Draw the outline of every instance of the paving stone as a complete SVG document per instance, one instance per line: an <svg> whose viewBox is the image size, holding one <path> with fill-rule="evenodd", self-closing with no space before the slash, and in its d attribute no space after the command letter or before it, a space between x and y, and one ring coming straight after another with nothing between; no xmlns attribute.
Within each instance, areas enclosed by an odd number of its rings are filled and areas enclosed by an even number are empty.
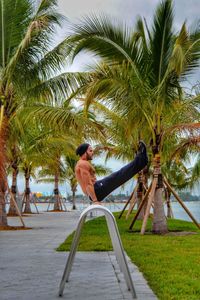
<svg viewBox="0 0 200 300"><path fill-rule="evenodd" d="M31 230L19 231L4 231L0 232L0 272L1 276L0 283L0 300L48 300L59 299L82 300L128 300L133 299L131 294L128 290L123 274L120 271L114 252L79 252L76 254L69 281L65 286L63 298L58 297L59 286L67 259L68 253L54 251L76 227L79 216L79 212L74 212L58 213L45 213L38 215L31 215L24 219L27 226L32 228ZM138 300L153 300L157 299L136 266L131 263L130 259L126 256L131 274L137 294ZM10 225L16 225L17 218L9 218Z"/></svg>

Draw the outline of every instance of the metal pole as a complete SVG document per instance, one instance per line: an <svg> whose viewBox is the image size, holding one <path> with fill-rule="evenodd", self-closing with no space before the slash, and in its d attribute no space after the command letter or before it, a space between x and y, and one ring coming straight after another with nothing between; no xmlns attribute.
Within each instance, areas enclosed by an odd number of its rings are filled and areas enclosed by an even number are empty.
<svg viewBox="0 0 200 300"><path fill-rule="evenodd" d="M85 209L82 213L79 219L76 231L73 240L70 251L64 271L61 281L59 289L59 296L62 297L66 281L68 281L75 255L78 245L82 228L84 224L87 214L95 210L103 212L106 218L107 224L109 231L110 236L116 257L120 267L120 269L123 273L128 288L132 294L133 298L136 298L136 295L134 287L126 258L121 240L116 221L113 215L107 208L100 205L92 205Z"/></svg>

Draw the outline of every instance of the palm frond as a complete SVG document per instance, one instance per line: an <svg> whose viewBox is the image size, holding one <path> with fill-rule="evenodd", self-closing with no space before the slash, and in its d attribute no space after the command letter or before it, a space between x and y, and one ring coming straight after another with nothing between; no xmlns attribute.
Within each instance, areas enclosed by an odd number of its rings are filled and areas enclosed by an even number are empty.
<svg viewBox="0 0 200 300"><path fill-rule="evenodd" d="M59 75L44 81L38 82L35 86L29 87L27 87L27 97L29 100L28 102L26 99L26 103L33 103L34 99L38 99L36 100L38 101L55 104L55 102L60 103L58 102L63 102L64 99L70 97L73 93L73 97L76 93L76 91L81 92L81 89L84 83L87 78L87 74L83 73L70 73L66 72L66 73L59 74Z"/></svg>
<svg viewBox="0 0 200 300"><path fill-rule="evenodd" d="M10 80L14 74L15 75L14 71L19 73L21 64L28 65L33 63L38 60L40 56L47 52L50 46L51 34L55 33L55 26L60 24L62 17L54 8L55 1L50 1L42 0L39 8L35 15L34 13L27 28L25 27L23 31L24 35L20 42L15 49L13 55L10 59L6 67L6 75L5 79ZM17 27L17 24L14 25Z"/></svg>
<svg viewBox="0 0 200 300"><path fill-rule="evenodd" d="M75 34L71 36L71 43L74 57L79 53L84 50L88 50L101 57L106 61L112 64L116 62L122 63L124 61L128 62L131 66L135 73L142 86L142 78L140 74L140 70L138 69L140 57L140 53L138 53L136 45L137 39L129 29L126 25L116 24L107 16L99 16L93 15L90 17L86 16L82 22L73 26ZM134 43L132 38L135 37L136 41Z"/></svg>
<svg viewBox="0 0 200 300"><path fill-rule="evenodd" d="M57 45L51 50L49 51L42 57L36 62L30 65L30 68L27 69L27 74L23 76L29 76L35 83L35 78L37 78L43 81L53 77L57 72L62 70L68 60L68 55L70 50L68 44L68 38L67 38Z"/></svg>
<svg viewBox="0 0 200 300"><path fill-rule="evenodd" d="M75 24L73 27L75 34L72 38L72 43L74 43L74 56L84 49L94 51L98 55L105 58L111 58L113 61L113 56L115 56L117 60L123 61L127 57L131 58L131 48L130 48L128 32L125 26L117 25L112 22L110 18L104 15L98 16L94 15L86 16L80 24Z"/></svg>
<svg viewBox="0 0 200 300"><path fill-rule="evenodd" d="M96 165L93 165L93 166L95 169L96 174L99 176L107 175L108 174L112 172L113 171L109 168L101 165L94 164Z"/></svg>
<svg viewBox="0 0 200 300"><path fill-rule="evenodd" d="M192 168L192 175L191 186L190 184L191 188L192 188L196 186L198 185L196 184L200 184L200 156L199 154L194 165Z"/></svg>
<svg viewBox="0 0 200 300"><path fill-rule="evenodd" d="M154 16L154 22L152 36L152 40L151 47L153 62L152 61L154 72L154 85L159 85L165 75L168 65L169 60L172 50L172 42L173 30L172 26L173 22L173 15L172 0L163 0L158 6L156 12Z"/></svg>
<svg viewBox="0 0 200 300"><path fill-rule="evenodd" d="M199 67L200 51L200 33L199 24L198 27L194 30L195 31L190 33L186 28L186 24L184 23L182 27L178 36L175 41L173 51L170 60L169 67L169 71L175 71L178 77L182 80L186 79L186 76L193 74L196 68Z"/></svg>
<svg viewBox="0 0 200 300"><path fill-rule="evenodd" d="M171 135L174 131L178 132L194 134L196 133L196 134L200 132L200 123L184 123L180 124L177 124L173 126L168 127L168 130L167 128L164 134L166 134L166 135L170 133Z"/></svg>
<svg viewBox="0 0 200 300"><path fill-rule="evenodd" d="M187 138L183 138L180 142L172 156L173 157L178 156L176 155L180 155L185 151L189 151L195 153L200 151L200 135L196 136L192 136Z"/></svg>
<svg viewBox="0 0 200 300"><path fill-rule="evenodd" d="M22 1L12 0L2 0L0 7L0 16L1 16L0 20L1 24L0 29L0 66L4 68L9 62L14 53L15 50L18 46L22 38L25 33L25 30L30 22L31 18L33 14L33 8L30 1L26 0Z"/></svg>

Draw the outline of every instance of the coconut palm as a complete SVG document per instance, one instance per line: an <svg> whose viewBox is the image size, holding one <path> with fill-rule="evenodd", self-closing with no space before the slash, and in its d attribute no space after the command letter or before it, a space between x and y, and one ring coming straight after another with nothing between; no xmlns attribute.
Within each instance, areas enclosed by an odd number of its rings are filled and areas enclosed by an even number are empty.
<svg viewBox="0 0 200 300"><path fill-rule="evenodd" d="M10 0L2 0L0 4L0 83L0 175L0 225L7 225L7 220L5 212L5 204L4 197L6 189L6 174L5 170L6 162L6 145L10 132L10 120L15 115L18 110L28 106L32 106L34 102L42 102L54 104L62 99L67 97L79 86L78 81L82 75L76 74L63 73L63 67L66 63L68 50L67 38L56 44L55 37L58 37L58 30L64 23L64 17L57 12L57 0L41 0L37 1L25 0L14 1Z"/></svg>
<svg viewBox="0 0 200 300"><path fill-rule="evenodd" d="M21 140L24 133L24 130L19 121L18 123L16 118L12 120L12 126L10 127L10 131L9 138L7 144L7 149L6 153L7 159L8 164L7 171L8 174L12 173L12 178L11 191L12 195L18 206L19 206L20 203L18 202L17 191L17 179L19 172L19 165L21 160L20 143ZM11 200L8 214L13 216L17 216L18 215L16 209L16 208L12 200Z"/></svg>
<svg viewBox="0 0 200 300"><path fill-rule="evenodd" d="M186 188L190 185L191 179L191 174L184 164L182 160L177 160L175 161L169 161L162 166L162 174L164 175L171 187L175 188L177 190L181 190ZM170 218L173 216L170 201L171 196L171 192L167 186L165 186L164 189L164 196L167 206L167 217Z"/></svg>
<svg viewBox="0 0 200 300"><path fill-rule="evenodd" d="M198 179L200 179L200 156L199 154L194 165L192 169L192 179L200 180Z"/></svg>
<svg viewBox="0 0 200 300"><path fill-rule="evenodd" d="M44 161L43 151L44 147L44 142L45 138L49 135L49 130L48 130L34 122L29 123L29 127L24 128L24 133L21 137L19 143L20 159L19 170L23 173L25 181L25 189L24 194L25 204L24 213L31 213L30 198L30 192L31 194L30 186L30 182L31 178L35 178L35 173L37 168L41 165L41 161Z"/></svg>
<svg viewBox="0 0 200 300"><path fill-rule="evenodd" d="M72 195L72 209L74 210L76 209L75 196L77 189L78 183L75 174L75 168L77 161L77 157L74 155L66 156L65 156L66 174L66 179L69 183L71 189Z"/></svg>
<svg viewBox="0 0 200 300"><path fill-rule="evenodd" d="M176 162L180 162L180 160L186 161L186 163L193 166L188 169L190 176L186 182L187 186L188 187L193 188L197 186L199 182L200 174L199 169L200 171L199 164L200 158L199 154L200 148L200 131L199 127L194 124L189 125L191 126L184 126L184 136L181 137L177 146L173 149L171 157Z"/></svg>
<svg viewBox="0 0 200 300"><path fill-rule="evenodd" d="M122 116L126 116L131 120L137 110L138 115L145 119L150 133L154 167L155 170L159 171L159 187L156 189L154 201L154 210L153 231L156 233L162 233L167 231L166 219L164 213L162 198L162 174L160 168L160 164L162 161L162 152L171 133L171 129L173 125L178 125L199 120L199 96L186 95L183 90L183 83L194 71L199 66L200 50L200 32L198 26L188 30L185 22L177 35L173 28L173 6L171 0L165 0L159 4L154 15L153 25L151 29L146 23L139 19L134 30L125 26L119 26L115 24L107 17L86 17L81 23L74 26L75 33L72 37L73 48L75 56L83 50L89 50L102 58L104 65L100 64L93 76L93 80L88 83L87 104L88 106L94 99L103 101Z"/></svg>
<svg viewBox="0 0 200 300"><path fill-rule="evenodd" d="M30 122L25 127L21 120L16 117L11 120L10 132L8 141L7 146L7 154L6 152L9 167L12 171L12 182L11 191L13 196L16 201L17 199L17 178L19 171L23 172L25 179L25 193L27 201L25 199L25 208L26 212L31 212L30 205L30 189L29 185L30 175L34 175L33 169L35 169L38 165L39 161L38 157L39 157L42 145L43 140L49 132L41 123L39 127L34 121ZM9 214L13 215L17 213L14 205L11 200L9 211Z"/></svg>
<svg viewBox="0 0 200 300"><path fill-rule="evenodd" d="M54 199L55 197L54 210L62 210L60 203L59 188L59 183L64 183L66 179L66 171L65 160L62 158L68 155L74 155L75 143L77 143L77 138L75 134L70 134L68 133L64 134L58 133L54 130L55 131L50 131L48 135L43 139L42 144L43 144L41 152L41 157L40 164L41 170L39 170L38 175L39 178L36 180L39 182L54 182Z"/></svg>
<svg viewBox="0 0 200 300"><path fill-rule="evenodd" d="M61 161L61 157L57 155L51 160L52 159L47 159L46 163L42 165L42 169L38 172L38 177L37 182L50 183L54 183L54 190L53 190L55 202L54 201L54 206L53 211L60 211L62 210L62 206L60 204L60 193L59 184L63 184L65 181L65 171L64 166Z"/></svg>
<svg viewBox="0 0 200 300"><path fill-rule="evenodd" d="M12 177L11 192L13 197L17 204L17 177L19 173L19 169L20 157L18 146L17 144L13 144L13 142L12 140L12 145L9 152L10 152L9 160L10 169L12 169ZM14 204L13 201L10 201L10 205L8 214L14 216L18 215Z"/></svg>

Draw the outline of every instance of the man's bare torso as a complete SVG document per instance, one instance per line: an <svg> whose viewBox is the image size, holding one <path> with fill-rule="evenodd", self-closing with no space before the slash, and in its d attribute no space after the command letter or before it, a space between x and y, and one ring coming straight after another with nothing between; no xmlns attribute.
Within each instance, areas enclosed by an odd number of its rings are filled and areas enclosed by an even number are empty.
<svg viewBox="0 0 200 300"><path fill-rule="evenodd" d="M86 160L80 159L77 163L75 169L75 174L78 181L83 191L86 195L88 195L87 188L89 186L93 186L96 181L95 171L92 165Z"/></svg>

